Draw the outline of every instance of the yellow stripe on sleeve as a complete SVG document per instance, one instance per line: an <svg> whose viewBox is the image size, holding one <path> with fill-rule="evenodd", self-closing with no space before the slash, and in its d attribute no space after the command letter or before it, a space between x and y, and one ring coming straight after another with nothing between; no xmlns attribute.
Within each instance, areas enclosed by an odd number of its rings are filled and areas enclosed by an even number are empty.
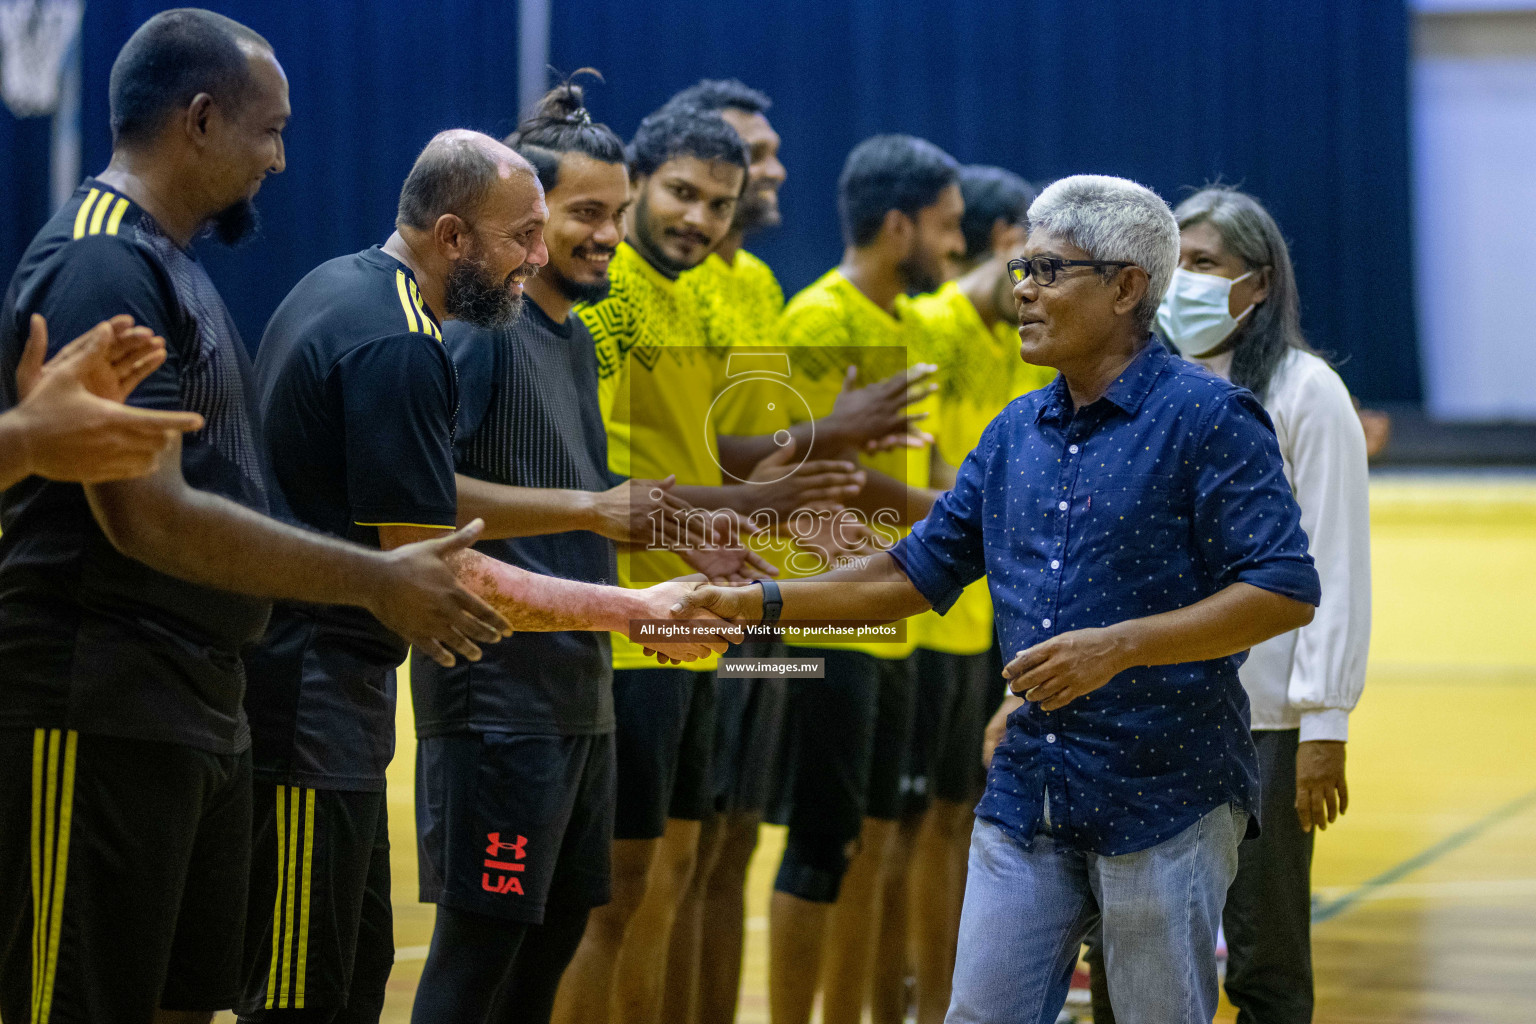
<svg viewBox="0 0 1536 1024"><path fill-rule="evenodd" d="M313 856L313 840L316 793L315 789L305 789L305 802L304 848L302 866L302 888L299 920L297 968L294 992L290 1003L292 1008L303 1009L305 1005L305 994L307 967L307 945L311 900L311 872Z"/></svg>
<svg viewBox="0 0 1536 1024"><path fill-rule="evenodd" d="M431 335L441 342L443 338L436 324L427 312L416 282L412 279L409 283L411 297L422 326L422 332Z"/></svg>
<svg viewBox="0 0 1536 1024"><path fill-rule="evenodd" d="M353 525L368 527L380 527L387 526L442 530L455 530L456 526L446 526L435 524L424 524L397 522L357 522Z"/></svg>
<svg viewBox="0 0 1536 1024"><path fill-rule="evenodd" d="M106 215L114 197L111 192L103 192L92 213L88 230L88 234L95 235L100 233Z"/></svg>
<svg viewBox="0 0 1536 1024"><path fill-rule="evenodd" d="M91 207L100 194L100 190L93 187L89 191L77 213L73 227L73 239L79 239L84 236Z"/></svg>
<svg viewBox="0 0 1536 1024"><path fill-rule="evenodd" d="M277 870L276 875L277 885L274 897L273 924L271 939L272 953L268 982L268 991L265 1005L267 1009L276 1008L278 991L283 979L279 972L279 951L282 934L283 883L286 863L285 801L287 786L277 785L274 814L276 833Z"/></svg>
<svg viewBox="0 0 1536 1024"><path fill-rule="evenodd" d="M396 270L396 277L397 292L411 332L416 332L420 331L407 290L406 276L402 270Z"/></svg>
<svg viewBox="0 0 1536 1024"><path fill-rule="evenodd" d="M127 199L120 197L107 220L104 231L109 235L116 236L121 222L129 204Z"/></svg>
<svg viewBox="0 0 1536 1024"><path fill-rule="evenodd" d="M63 773L61 787L54 885L48 927L48 951L41 997L41 1014L37 1024L48 1024L55 985L66 888L72 818L73 795L78 743L78 732L70 729L64 735Z"/></svg>

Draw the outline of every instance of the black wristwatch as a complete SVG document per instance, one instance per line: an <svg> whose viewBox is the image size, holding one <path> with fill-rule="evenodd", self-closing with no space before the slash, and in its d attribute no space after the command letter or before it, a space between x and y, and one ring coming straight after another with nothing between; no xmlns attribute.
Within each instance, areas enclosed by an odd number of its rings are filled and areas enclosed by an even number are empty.
<svg viewBox="0 0 1536 1024"><path fill-rule="evenodd" d="M760 626L771 626L778 622L782 609L782 595L778 584L772 580L760 579L753 581L762 588L763 612L760 622Z"/></svg>

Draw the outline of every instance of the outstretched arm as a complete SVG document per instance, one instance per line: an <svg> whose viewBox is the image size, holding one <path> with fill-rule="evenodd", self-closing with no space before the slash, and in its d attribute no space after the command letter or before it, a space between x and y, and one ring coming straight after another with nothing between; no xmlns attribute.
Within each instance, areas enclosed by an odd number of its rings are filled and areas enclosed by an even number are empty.
<svg viewBox="0 0 1536 1024"><path fill-rule="evenodd" d="M513 629L532 632L581 631L605 631L631 635L638 623L672 617L670 609L691 584L675 581L644 589L634 590L546 576L500 561L475 550L462 550L450 561L460 583L503 615ZM723 651L740 632L713 616L702 612L698 617L719 622L717 639L651 646L674 661L690 661ZM444 532L422 527L388 525L379 527L380 546L390 548Z"/></svg>
<svg viewBox="0 0 1536 1024"><path fill-rule="evenodd" d="M899 620L930 609L930 605L888 553L880 553L861 563L803 579L779 583L782 604L779 620L809 626L813 624L873 625ZM723 587L702 583L693 585L671 609L673 617L682 617L701 609L738 623L751 625L762 621L763 613L761 586Z"/></svg>
<svg viewBox="0 0 1536 1024"><path fill-rule="evenodd" d="M157 472L137 479L86 486L92 512L105 535L120 552L162 572L187 581L262 598L360 606L369 610L387 626L444 665L453 664L452 650L474 661L480 655L476 642L494 642L511 631L502 615L459 585L445 560L479 538L480 524L427 542L388 552L379 552L280 523L225 498L190 487L181 473L181 438L175 435Z"/></svg>

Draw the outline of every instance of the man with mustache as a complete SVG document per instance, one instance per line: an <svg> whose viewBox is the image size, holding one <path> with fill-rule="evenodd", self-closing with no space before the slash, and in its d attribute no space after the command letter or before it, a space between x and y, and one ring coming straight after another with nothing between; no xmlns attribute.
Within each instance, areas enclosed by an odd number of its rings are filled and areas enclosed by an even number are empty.
<svg viewBox="0 0 1536 1024"><path fill-rule="evenodd" d="M460 396L455 370L442 340L442 318L493 329L511 323L521 310L523 283L546 262L544 197L533 167L503 144L474 131L441 132L423 149L402 188L394 234L382 245L330 261L303 278L274 313L264 335L255 371L277 498L288 514L312 529L387 549L453 529L458 516L452 445ZM394 745L394 668L406 655L405 645L368 616L306 605L278 605L267 638L247 660L256 772L256 850L247 923L245 992L238 1007L244 1019L377 1021L393 957L384 776ZM651 618L681 583L634 592L540 575L468 550L455 561L460 575L519 630L628 629L630 622ZM724 643L667 646L666 655L686 661L724 648ZM492 837L492 865L513 860Z"/></svg>
<svg viewBox="0 0 1536 1024"><path fill-rule="evenodd" d="M113 64L109 92L113 137L111 165L86 181L34 238L12 279L0 318L0 408L16 403L11 384L36 313L60 340L128 318L164 339L163 361L124 398L137 409L192 412L203 427L170 438L153 474L82 486L31 476L6 490L0 514L0 879L0 1016L7 1020L204 1022L236 997L251 839L251 756L239 652L260 637L273 599L346 604L368 609L384 626L449 658L449 648L469 656L508 627L503 617L460 587L445 561L477 535L477 529L385 555L270 520L246 354L231 317L190 245L209 227L228 241L253 223L251 200L266 175L284 170L282 132L289 114L287 81L269 43L246 27L209 11L185 9L156 14L131 36Z"/></svg>
<svg viewBox="0 0 1536 1024"><path fill-rule="evenodd" d="M913 711L912 642L836 642L796 639L824 657L825 680L790 680L784 773L775 819L790 829L771 904L769 986L775 1024L805 1024L819 984L824 984L823 1012L829 1024L859 1021L868 992L872 949L878 918L878 881L900 810L900 784ZM781 341L813 375L804 393L815 416L829 412L849 362L867 379L885 376L892 359L909 366L919 356L919 326L906 295L938 288L964 250L961 219L964 207L955 160L929 142L902 134L868 138L848 155L837 194L845 244L843 262L791 299L781 320ZM869 483L856 500L860 510L890 525L909 523L924 516L935 495L927 489L930 456L925 446L865 457Z"/></svg>

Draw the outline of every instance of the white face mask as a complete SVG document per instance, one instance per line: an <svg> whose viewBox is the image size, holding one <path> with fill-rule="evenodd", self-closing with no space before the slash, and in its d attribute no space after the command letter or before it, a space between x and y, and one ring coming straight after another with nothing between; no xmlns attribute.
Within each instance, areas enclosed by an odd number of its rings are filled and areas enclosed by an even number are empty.
<svg viewBox="0 0 1536 1024"><path fill-rule="evenodd" d="M1228 312L1232 285L1252 275L1251 271L1235 279L1193 272L1178 268L1175 272L1157 313L1157 324L1164 337L1187 356L1204 356L1218 347L1232 332L1240 321L1255 307L1252 303L1236 319Z"/></svg>

